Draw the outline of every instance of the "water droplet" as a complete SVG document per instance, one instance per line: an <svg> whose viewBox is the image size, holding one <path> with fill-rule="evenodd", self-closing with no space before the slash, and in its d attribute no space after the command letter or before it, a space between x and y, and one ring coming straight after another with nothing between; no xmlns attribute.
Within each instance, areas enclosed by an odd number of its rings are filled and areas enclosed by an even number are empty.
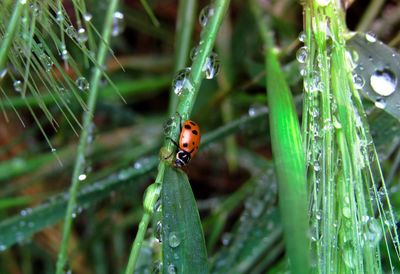
<svg viewBox="0 0 400 274"><path fill-rule="evenodd" d="M375 33L369 32L368 31L365 35L365 39L369 42L373 43L376 42L377 38Z"/></svg>
<svg viewBox="0 0 400 274"><path fill-rule="evenodd" d="M77 38L78 42L83 43L87 41L88 39L88 37L85 29L83 28L79 28L78 31Z"/></svg>
<svg viewBox="0 0 400 274"><path fill-rule="evenodd" d="M90 22L92 18L93 17L91 13L86 12L83 16L83 17L86 22Z"/></svg>
<svg viewBox="0 0 400 274"><path fill-rule="evenodd" d="M20 4L26 4L27 2L27 0L20 0Z"/></svg>
<svg viewBox="0 0 400 274"><path fill-rule="evenodd" d="M13 84L14 89L16 92L21 93L23 89L23 85L21 80L15 80Z"/></svg>
<svg viewBox="0 0 400 274"><path fill-rule="evenodd" d="M216 53L212 52L208 58L207 56L207 59L203 69L204 72L205 70L205 75L206 79L212 79L218 74L220 66L220 61L218 56Z"/></svg>
<svg viewBox="0 0 400 274"><path fill-rule="evenodd" d="M56 17L56 21L60 22L60 23L64 20L64 16L62 10L58 10L60 11L57 11Z"/></svg>
<svg viewBox="0 0 400 274"><path fill-rule="evenodd" d="M168 239L169 241L168 242L170 247L175 248L179 246L181 242L180 238L178 236L175 232L171 232L169 235L169 239Z"/></svg>
<svg viewBox="0 0 400 274"><path fill-rule="evenodd" d="M78 178L79 181L84 181L87 177L87 175L83 173L79 175Z"/></svg>
<svg viewBox="0 0 400 274"><path fill-rule="evenodd" d="M343 206L342 212L343 216L347 218L350 218L351 216L351 211L350 207L346 206L344 208Z"/></svg>
<svg viewBox="0 0 400 274"><path fill-rule="evenodd" d="M321 220L322 216L322 211L321 210L317 210L315 214L315 216L317 220Z"/></svg>
<svg viewBox="0 0 400 274"><path fill-rule="evenodd" d="M41 11L40 6L36 3L30 3L30 5L29 5L32 12L35 17L36 15L36 17L40 15Z"/></svg>
<svg viewBox="0 0 400 274"><path fill-rule="evenodd" d="M160 221L158 221L156 225L155 236L155 237L161 244L162 240L162 222Z"/></svg>
<svg viewBox="0 0 400 274"><path fill-rule="evenodd" d="M305 42L306 37L306 33L303 31L302 30L299 34L298 39L300 42Z"/></svg>
<svg viewBox="0 0 400 274"><path fill-rule="evenodd" d="M67 50L65 45L62 45L60 49L61 53L60 52L61 58L63 61L67 61L69 58L69 54L68 50Z"/></svg>
<svg viewBox="0 0 400 274"><path fill-rule="evenodd" d="M5 69L1 70L0 73L0 80L4 78L7 74L8 71L6 67Z"/></svg>
<svg viewBox="0 0 400 274"><path fill-rule="evenodd" d="M379 108L380 109L385 109L385 108L387 104L385 99L381 97L377 97L379 98L376 98L375 103L375 107Z"/></svg>
<svg viewBox="0 0 400 274"><path fill-rule="evenodd" d="M365 83L365 82L362 76L361 76L357 74L353 74L353 79L354 87L357 89L362 89Z"/></svg>
<svg viewBox="0 0 400 274"><path fill-rule="evenodd" d="M175 265L171 264L168 266L168 271L167 269L168 274L175 274L177 273L177 269Z"/></svg>
<svg viewBox="0 0 400 274"><path fill-rule="evenodd" d="M316 3L321 6L327 6L330 2L330 0L316 0Z"/></svg>
<svg viewBox="0 0 400 274"><path fill-rule="evenodd" d="M209 21L210 19L214 14L214 7L211 5L207 5L200 11L199 18L199 24L203 27L205 27Z"/></svg>
<svg viewBox="0 0 400 274"><path fill-rule="evenodd" d="M176 94L179 96L181 95L186 84L189 80L189 77L191 69L192 68L188 67L177 72L177 73L172 83L172 88L175 94Z"/></svg>
<svg viewBox="0 0 400 274"><path fill-rule="evenodd" d="M230 233L224 233L221 238L222 244L225 246L229 245L230 241L231 243L232 238L232 234Z"/></svg>
<svg viewBox="0 0 400 274"><path fill-rule="evenodd" d="M351 245L349 244L345 244L345 246L343 249L342 256L343 260L347 267L351 268L351 269L355 267L355 252Z"/></svg>
<svg viewBox="0 0 400 274"><path fill-rule="evenodd" d="M193 47L190 52L190 59L193 61L195 59L199 52L199 47L195 46L197 47Z"/></svg>
<svg viewBox="0 0 400 274"><path fill-rule="evenodd" d="M66 31L66 33L71 39L75 39L77 36L75 29L73 25L71 25L67 27L65 31Z"/></svg>
<svg viewBox="0 0 400 274"><path fill-rule="evenodd" d="M395 90L396 89L397 81L395 74L391 71L387 69L382 69L384 70L376 70L372 75L370 79L371 86L375 92L382 96L388 96L392 94Z"/></svg>
<svg viewBox="0 0 400 274"><path fill-rule="evenodd" d="M112 35L114 37L119 35L124 31L125 25L124 19L124 15L122 12L118 11L117 10L114 14L113 18Z"/></svg>
<svg viewBox="0 0 400 274"><path fill-rule="evenodd" d="M54 152L52 153L56 152L56 149L55 148L51 148L51 152Z"/></svg>
<svg viewBox="0 0 400 274"><path fill-rule="evenodd" d="M88 91L90 86L89 87L89 82L87 81L85 77L78 77L75 82L75 83L79 90L84 91Z"/></svg>
<svg viewBox="0 0 400 274"><path fill-rule="evenodd" d="M45 68L47 72L50 72L54 63L53 63L52 59L46 54L44 53L40 55L40 59Z"/></svg>
<svg viewBox="0 0 400 274"><path fill-rule="evenodd" d="M296 53L296 59L297 59L299 63L305 63L307 59L308 55L308 51L307 47L304 46L304 47L299 48Z"/></svg>

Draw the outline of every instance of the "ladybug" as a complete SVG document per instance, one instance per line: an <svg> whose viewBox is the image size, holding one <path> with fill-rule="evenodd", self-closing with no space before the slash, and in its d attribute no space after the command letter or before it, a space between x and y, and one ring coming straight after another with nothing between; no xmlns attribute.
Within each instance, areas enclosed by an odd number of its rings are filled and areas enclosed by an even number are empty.
<svg viewBox="0 0 400 274"><path fill-rule="evenodd" d="M179 146L173 139L169 138L173 143L179 149L176 155L175 166L178 167L182 167L188 164L193 157L196 153L200 144L200 138L201 138L199 126L194 122L190 120L186 120L181 127L179 141Z"/></svg>

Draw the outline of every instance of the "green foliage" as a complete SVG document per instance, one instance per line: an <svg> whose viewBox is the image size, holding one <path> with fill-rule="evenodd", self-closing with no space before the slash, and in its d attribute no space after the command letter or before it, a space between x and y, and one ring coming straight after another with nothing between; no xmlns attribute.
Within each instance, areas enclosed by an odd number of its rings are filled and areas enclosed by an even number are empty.
<svg viewBox="0 0 400 274"><path fill-rule="evenodd" d="M0 0L0 164L0 273L253 273L309 273L309 269L317 273L397 273L400 266L397 227L400 203L398 169L400 164L399 135L399 46L394 3L381 1L348 1L346 10L336 1L306 0L300 5L294 1L196 1L38 0L18 1ZM170 137L178 144L181 118L195 120L201 127L201 146L187 166L181 169L173 166L177 150ZM350 29L357 25L357 33L349 32L344 24L345 12ZM370 29L379 35L361 33Z"/></svg>

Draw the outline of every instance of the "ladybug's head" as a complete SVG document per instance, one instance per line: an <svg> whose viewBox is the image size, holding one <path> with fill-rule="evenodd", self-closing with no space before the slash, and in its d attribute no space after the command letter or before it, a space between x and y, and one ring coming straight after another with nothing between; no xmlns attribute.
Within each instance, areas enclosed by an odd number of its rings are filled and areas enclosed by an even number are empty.
<svg viewBox="0 0 400 274"><path fill-rule="evenodd" d="M181 150L180 149L176 155L175 166L178 167L182 167L188 164L191 158L190 156L190 152L185 151Z"/></svg>

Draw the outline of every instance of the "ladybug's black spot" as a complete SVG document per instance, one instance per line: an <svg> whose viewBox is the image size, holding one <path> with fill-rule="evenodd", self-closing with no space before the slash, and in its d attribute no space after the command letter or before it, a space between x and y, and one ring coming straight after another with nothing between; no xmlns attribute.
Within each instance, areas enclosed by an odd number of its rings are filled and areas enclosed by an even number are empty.
<svg viewBox="0 0 400 274"><path fill-rule="evenodd" d="M196 130L192 130L192 132L194 135L198 135L198 131Z"/></svg>
<svg viewBox="0 0 400 274"><path fill-rule="evenodd" d="M187 148L189 146L187 145L189 144L185 143L184 142L183 147Z"/></svg>
<svg viewBox="0 0 400 274"><path fill-rule="evenodd" d="M195 142L192 142L193 145L195 145Z"/></svg>
<svg viewBox="0 0 400 274"><path fill-rule="evenodd" d="M189 122L189 123L194 126L197 125L192 121Z"/></svg>
<svg viewBox="0 0 400 274"><path fill-rule="evenodd" d="M191 126L186 124L185 126L184 124L184 128L187 129L191 129Z"/></svg>

